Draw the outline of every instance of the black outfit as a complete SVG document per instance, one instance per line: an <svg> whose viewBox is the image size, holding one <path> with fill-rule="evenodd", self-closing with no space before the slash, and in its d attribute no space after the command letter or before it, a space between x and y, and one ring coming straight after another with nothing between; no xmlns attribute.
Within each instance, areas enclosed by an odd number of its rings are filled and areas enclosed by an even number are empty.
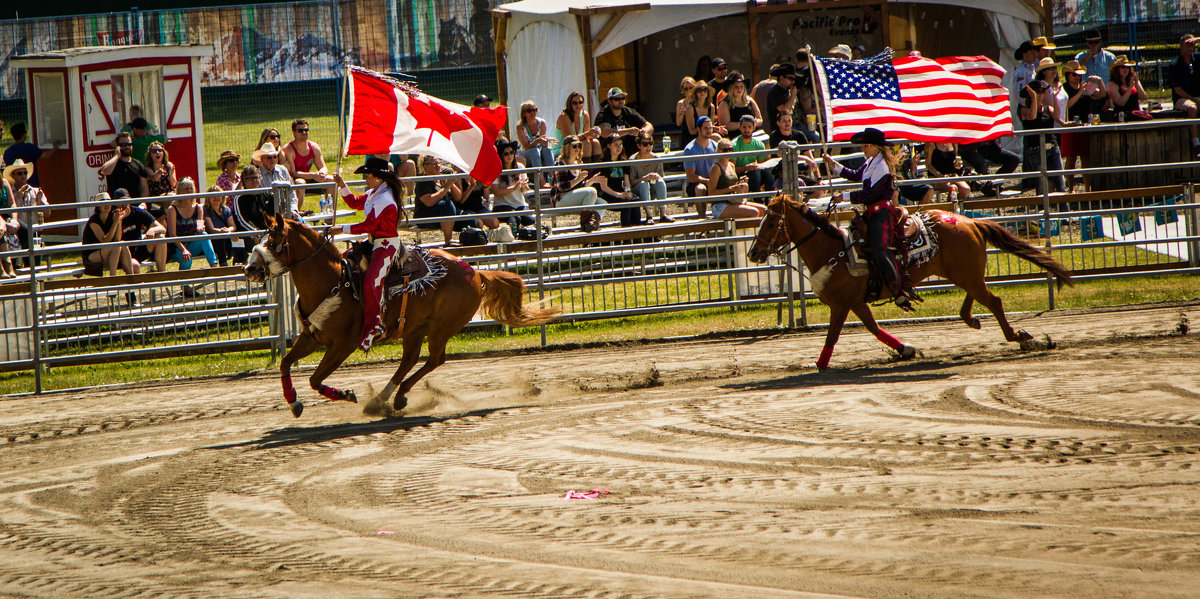
<svg viewBox="0 0 1200 599"><path fill-rule="evenodd" d="M131 198L142 197L141 179L150 177L151 173L142 163L133 157L129 162L118 160L111 174L106 176L106 185L110 193L120 188L125 188Z"/></svg>
<svg viewBox="0 0 1200 599"><path fill-rule="evenodd" d="M724 82L719 81L715 78L708 81L707 84L712 90L711 95L711 99L715 100L717 96L720 92L726 91L733 81L727 78Z"/></svg>
<svg viewBox="0 0 1200 599"><path fill-rule="evenodd" d="M1182 98L1173 88L1180 87L1192 97L1200 97L1200 69L1197 65L1198 56L1193 55L1193 61L1190 65L1184 62L1181 55L1176 57L1169 66L1166 77L1168 84L1172 89L1172 104Z"/></svg>
<svg viewBox="0 0 1200 599"><path fill-rule="evenodd" d="M98 225L103 232L108 232L113 225L116 214L116 210L110 210L107 220L101 220L98 214L94 213L92 214L85 225L82 237L82 245L88 245L101 243L100 239L96 234L92 226L94 224ZM81 253L81 258L85 263L87 260L87 256L94 250L85 248Z"/></svg>
<svg viewBox="0 0 1200 599"><path fill-rule="evenodd" d="M1041 135L1027 135L1023 138L1023 157L1022 168L1023 172L1035 172L1041 170ZM1057 135L1045 134L1047 170L1062 170L1061 154ZM1020 119L1023 130L1040 129L1048 129L1053 127L1053 119L1047 106L1043 105L1034 119ZM1036 188L1038 193L1044 193L1040 177L1030 177L1023 180L1024 189ZM1062 191L1065 187L1065 182L1061 176L1050 176L1049 180L1052 191ZM1030 102L1025 89L1021 91L1021 106L1022 110Z"/></svg>
<svg viewBox="0 0 1200 599"><path fill-rule="evenodd" d="M630 127L644 127L648 121L634 110L626 106L622 108L620 114L614 115L611 108L606 107L600 110L598 115L594 120L594 126L602 126L607 125L614 129L618 129ZM622 135L624 153L628 156L634 155L637 151L636 141L637 135Z"/></svg>
<svg viewBox="0 0 1200 599"><path fill-rule="evenodd" d="M155 225L157 221L151 213L141 208L132 207L130 213L122 220L123 228L121 240L126 241L141 240L145 232ZM152 254L144 244L136 246L129 246L134 259L140 262L151 258Z"/></svg>
<svg viewBox="0 0 1200 599"><path fill-rule="evenodd" d="M1069 105L1066 120L1070 123L1073 119L1078 118L1080 123L1090 123L1090 114L1099 114L1103 104L1103 100L1097 100L1084 93L1073 105ZM1080 92L1080 88L1074 87L1064 82L1063 87L1070 99Z"/></svg>
<svg viewBox="0 0 1200 599"><path fill-rule="evenodd" d="M790 134L784 135L778 130L773 131L768 137L768 148L778 148L779 144L785 141L793 141L803 145L808 142L803 132L793 127Z"/></svg>
<svg viewBox="0 0 1200 599"><path fill-rule="evenodd" d="M267 229L266 214L274 215L274 196L270 193L245 193L236 197L234 204L234 216L237 221L239 230L252 231L262 231Z"/></svg>
<svg viewBox="0 0 1200 599"><path fill-rule="evenodd" d="M778 106L787 103L790 95L789 88L788 90L776 83L768 91L766 97L767 104L763 130L770 132L774 131L779 113Z"/></svg>
<svg viewBox="0 0 1200 599"><path fill-rule="evenodd" d="M998 139L991 140L960 145L959 150L961 159L974 170L976 174L984 175L988 174L987 163L991 162L1001 165L996 174L1005 174L1015 172L1022 159L1016 154L1001 147ZM984 183L983 188L984 193L991 193L995 187L991 181Z"/></svg>
<svg viewBox="0 0 1200 599"><path fill-rule="evenodd" d="M627 167L616 166L600 170L605 175L608 188L617 191L624 191L625 181L625 175L629 173ZM642 224L641 209L637 206L616 208L619 212L622 227L628 227ZM596 185L598 196L610 204L620 204L632 201L606 193L601 186Z"/></svg>

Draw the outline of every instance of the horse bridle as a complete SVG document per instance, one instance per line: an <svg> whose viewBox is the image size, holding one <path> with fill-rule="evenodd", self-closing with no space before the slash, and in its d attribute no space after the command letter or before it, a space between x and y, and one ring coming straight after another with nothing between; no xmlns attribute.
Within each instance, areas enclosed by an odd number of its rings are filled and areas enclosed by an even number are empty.
<svg viewBox="0 0 1200 599"><path fill-rule="evenodd" d="M322 243L314 248L313 252L309 255L301 260L281 269L278 273L272 274L268 274L265 278L269 279L276 278L288 273L294 268L311 260L321 253L324 247L329 244L332 238L330 235L322 235ZM288 241L285 235L283 241L272 249L272 253L279 255L282 253L290 253Z"/></svg>
<svg viewBox="0 0 1200 599"><path fill-rule="evenodd" d="M820 228L814 226L812 231L798 241L794 242L790 239L785 223L783 223L784 215L783 210L790 207L789 203L781 201L774 204L768 208L768 215L764 216L764 220L768 216L774 217L777 221L775 234L771 240L770 246L774 247L781 234L785 237L785 242L778 247L773 253L782 256L791 251L797 249L813 237L820 232ZM804 209L809 210L807 204L803 204ZM779 210L775 210L776 205L780 206Z"/></svg>

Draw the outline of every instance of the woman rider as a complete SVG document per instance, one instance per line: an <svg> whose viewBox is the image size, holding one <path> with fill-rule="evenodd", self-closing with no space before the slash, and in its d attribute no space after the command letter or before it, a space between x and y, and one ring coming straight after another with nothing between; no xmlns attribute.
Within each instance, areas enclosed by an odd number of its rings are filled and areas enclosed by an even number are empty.
<svg viewBox="0 0 1200 599"><path fill-rule="evenodd" d="M382 320L382 310L384 299L383 282L393 261L403 249L398 234L398 223L401 213L397 199L402 197L400 181L390 169L388 161L375 157L368 157L364 165L356 170L354 174L363 174L368 190L365 194L355 196L338 173L333 176L341 197L350 208L364 211L365 220L359 223L341 226L342 232L350 234L367 234L372 244L370 262L364 277L364 322L359 347L365 352L369 350L375 338L385 333Z"/></svg>
<svg viewBox="0 0 1200 599"><path fill-rule="evenodd" d="M894 228L893 199L896 193L895 178L899 158L891 151L892 144L886 140L882 131L874 128L868 128L852 136L850 142L861 145L867 161L857 169L846 169L827 153L822 158L834 175L839 175L851 181L862 181L863 190L850 192L850 202L865 206L868 231L866 251L882 274L893 295L896 306L906 311L913 311L910 300L921 301L914 291L904 285L901 267L892 249Z"/></svg>

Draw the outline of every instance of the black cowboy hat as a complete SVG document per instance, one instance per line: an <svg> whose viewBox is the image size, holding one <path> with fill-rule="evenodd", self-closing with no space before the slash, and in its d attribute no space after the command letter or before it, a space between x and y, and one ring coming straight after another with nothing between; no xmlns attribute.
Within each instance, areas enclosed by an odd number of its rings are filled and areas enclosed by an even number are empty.
<svg viewBox="0 0 1200 599"><path fill-rule="evenodd" d="M1019 61L1022 60L1023 55L1028 51L1036 49L1031 40L1028 40L1023 42L1014 52L1014 58Z"/></svg>
<svg viewBox="0 0 1200 599"><path fill-rule="evenodd" d="M516 141L509 141L502 137L496 139L495 146L498 154L502 154L505 148L511 149L515 152L519 151L519 143Z"/></svg>
<svg viewBox="0 0 1200 599"><path fill-rule="evenodd" d="M369 173L377 175L386 172L390 172L388 161L377 157L372 156L367 158L363 166L358 168L353 172L356 174L362 174Z"/></svg>
<svg viewBox="0 0 1200 599"><path fill-rule="evenodd" d="M770 75L773 77L779 77L787 75L794 76L796 75L796 70L795 65L788 63L783 63L770 71Z"/></svg>
<svg viewBox="0 0 1200 599"><path fill-rule="evenodd" d="M890 147L894 144L886 140L884 133L880 130L873 128L865 128L861 133L856 133L851 137L850 142L856 144L870 144L878 146L885 146Z"/></svg>

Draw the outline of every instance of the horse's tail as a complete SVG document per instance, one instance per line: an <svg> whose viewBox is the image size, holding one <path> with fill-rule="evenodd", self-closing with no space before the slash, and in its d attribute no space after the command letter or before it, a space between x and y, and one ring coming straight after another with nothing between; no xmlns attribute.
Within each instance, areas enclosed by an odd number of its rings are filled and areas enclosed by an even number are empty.
<svg viewBox="0 0 1200 599"><path fill-rule="evenodd" d="M494 270L476 270L482 280L482 296L481 300L483 312L495 321L512 326L532 326L544 323L561 313L560 309L543 307L544 300L530 305L523 305L525 285L521 277L513 272Z"/></svg>
<svg viewBox="0 0 1200 599"><path fill-rule="evenodd" d="M976 219L972 219L973 223L982 234L987 242L1000 249L1033 263L1051 273L1056 279L1058 288L1062 288L1064 284L1074 285L1068 270L1059 263L1051 256L1017 237L1001 225L991 221Z"/></svg>

